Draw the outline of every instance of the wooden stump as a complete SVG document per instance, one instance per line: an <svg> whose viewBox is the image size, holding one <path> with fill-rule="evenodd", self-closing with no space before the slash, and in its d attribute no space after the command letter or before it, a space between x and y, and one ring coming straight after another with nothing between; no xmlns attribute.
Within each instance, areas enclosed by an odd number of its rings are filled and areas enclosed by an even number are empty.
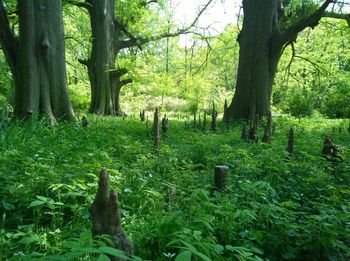
<svg viewBox="0 0 350 261"><path fill-rule="evenodd" d="M167 117L165 116L167 115L165 115L162 120L162 129L163 135L164 137L168 137L169 121Z"/></svg>
<svg viewBox="0 0 350 261"><path fill-rule="evenodd" d="M336 161L337 159L341 161L343 161L343 159L340 154L341 152L341 151L337 145L333 144L332 140L330 136L326 136L325 140L324 141L322 152L323 156L325 156L326 159L330 161ZM329 156L331 157L326 157Z"/></svg>
<svg viewBox="0 0 350 261"><path fill-rule="evenodd" d="M128 238L123 229L121 224L120 207L118 200L118 196L116 191L109 188L109 177L105 168L103 168L100 174L98 188L96 196L92 204L89 209L92 219L93 224L92 229L93 236L98 236L104 234L108 234L111 238L111 247L124 251L127 255L132 256L133 247L131 242ZM114 261L118 261L125 260L113 256L109 256L110 260Z"/></svg>
<svg viewBox="0 0 350 261"><path fill-rule="evenodd" d="M146 117L145 116L145 110L140 110L140 116L139 114L140 118L140 119L142 122L145 121Z"/></svg>
<svg viewBox="0 0 350 261"><path fill-rule="evenodd" d="M228 178L229 170L228 166L222 165L217 165L215 166L214 177L214 183L216 190L221 191L227 188Z"/></svg>
<svg viewBox="0 0 350 261"><path fill-rule="evenodd" d="M289 133L288 144L287 150L289 154L293 154L294 150L294 130L291 126Z"/></svg>
<svg viewBox="0 0 350 261"><path fill-rule="evenodd" d="M82 127L84 128L88 128L89 123L86 117L84 115L82 118Z"/></svg>
<svg viewBox="0 0 350 261"><path fill-rule="evenodd" d="M156 153L159 154L160 146L160 136L159 119L159 115L158 106L155 111L154 118L154 124L153 128L154 136L154 148Z"/></svg>
<svg viewBox="0 0 350 261"><path fill-rule="evenodd" d="M215 104L213 101L212 115L211 126L211 130L214 131L216 130L216 125L217 127L216 121L218 114L218 113L215 108Z"/></svg>
<svg viewBox="0 0 350 261"><path fill-rule="evenodd" d="M229 125L229 115L228 108L227 99L225 99L224 107L223 122L224 124Z"/></svg>

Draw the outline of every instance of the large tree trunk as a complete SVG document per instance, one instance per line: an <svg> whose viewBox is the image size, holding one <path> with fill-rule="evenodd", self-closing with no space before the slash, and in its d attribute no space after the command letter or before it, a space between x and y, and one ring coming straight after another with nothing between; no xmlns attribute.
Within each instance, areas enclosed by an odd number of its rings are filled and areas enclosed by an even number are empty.
<svg viewBox="0 0 350 261"><path fill-rule="evenodd" d="M74 120L74 113L68 95L66 76L65 58L64 35L62 15L62 0L43 0L39 1L29 0L18 0L19 22L19 36L16 74L13 75L15 84L15 116L23 119L30 118L35 115L48 115L53 122L58 118L66 120Z"/></svg>
<svg viewBox="0 0 350 261"><path fill-rule="evenodd" d="M91 5L89 9L91 22L92 34L92 51L90 59L86 64L88 68L91 85L91 96L90 113L106 115L115 115L115 91L113 87L115 86L113 74L115 73L115 63L117 52L116 40L117 34L115 26L115 17L114 12L115 4L115 0L90 0Z"/></svg>
<svg viewBox="0 0 350 261"><path fill-rule="evenodd" d="M115 86L114 88L115 92L115 111L117 116L123 116L124 114L124 113L121 108L120 101L120 93L123 86L132 82L132 79L128 78L123 80L119 79L122 77L118 74L114 76L116 78L114 82ZM124 71L127 72L127 70Z"/></svg>
<svg viewBox="0 0 350 261"><path fill-rule="evenodd" d="M253 119L255 115L265 116L269 114L270 110L270 102L273 83L279 60L285 47L296 39L298 33L307 27L313 27L317 25L327 7L332 3L332 0L325 0L323 4L313 13L307 16L303 17L304 14L295 14L297 17L296 22L289 25L278 23L283 19L290 19L290 17L285 17L283 12L278 12L282 10L281 1L277 0L261 1L263 0L243 0L243 8L244 14L243 27L238 39L240 46L239 64L238 69L235 95L228 111L228 116L229 120L236 119ZM287 1L283 5L288 6Z"/></svg>
<svg viewBox="0 0 350 261"><path fill-rule="evenodd" d="M240 49L238 70L235 95L229 109L230 119L244 118L245 119L253 119L255 114L264 115L268 115L270 108L270 101L271 91L277 65L280 55L272 54L271 39L273 32L274 19L276 11L277 0L270 1L250 0L244 0L243 3L244 16L243 27L238 39L240 45Z"/></svg>

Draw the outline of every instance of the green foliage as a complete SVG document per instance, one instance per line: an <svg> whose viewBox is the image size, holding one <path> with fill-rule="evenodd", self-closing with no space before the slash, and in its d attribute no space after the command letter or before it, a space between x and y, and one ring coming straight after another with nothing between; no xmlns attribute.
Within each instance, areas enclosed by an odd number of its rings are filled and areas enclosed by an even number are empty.
<svg viewBox="0 0 350 261"><path fill-rule="evenodd" d="M69 94L71 101L73 107L75 111L80 112L87 112L89 108L90 102L90 92L88 83L83 84L69 85Z"/></svg>
<svg viewBox="0 0 350 261"><path fill-rule="evenodd" d="M298 40L294 45L294 58L290 48L287 48L280 61L279 70L276 75L273 98L273 104L279 109L286 111L290 100L293 99L295 90L303 90L301 94L297 91L297 96L304 96L301 100L307 104L312 103L314 108L325 115L331 118L336 118L347 117L350 103L347 100L350 88L348 84L350 80L348 70L350 50L347 46L349 45L349 29L345 21L336 21L329 19L322 19L319 25L312 30L308 29L298 35ZM298 99L293 103L298 104Z"/></svg>
<svg viewBox="0 0 350 261"><path fill-rule="evenodd" d="M348 82L342 81L338 81L335 86L327 88L326 95L321 111L330 118L350 118L350 86Z"/></svg>
<svg viewBox="0 0 350 261"><path fill-rule="evenodd" d="M104 165L110 174L111 186L118 191L124 228L133 241L136 255L146 260L321 260L327 259L344 260L350 259L350 215L349 166L350 152L347 147L350 137L345 132L349 122L340 120L306 119L301 122L288 118L280 118L274 122L277 126L271 144L246 143L240 140L241 126L231 127L230 131L218 129L216 133L184 131L184 123L171 119L169 137L162 140L162 146L159 156L154 155L150 128L138 120L94 117L89 116L89 128L83 129L77 122L45 129L40 122L32 121L25 125L17 123L1 130L0 145L0 181L2 185L0 192L0 257L5 260L106 260L108 254L124 255L107 247L110 238L104 236L96 239L91 238L91 219L88 209L96 193L97 175ZM332 132L333 141L342 147L344 162L332 163L321 157L321 149L324 136L330 133L333 127L343 129L342 133ZM213 191L213 168L216 163L230 166L229 185L225 194ZM285 150L289 126L295 127L295 154L291 160ZM263 128L259 128L259 135L262 136Z"/></svg>
<svg viewBox="0 0 350 261"><path fill-rule="evenodd" d="M289 113L293 116L299 118L312 115L313 109L314 108L313 101L312 97L304 91L302 90L292 90L288 96L287 101L287 107L284 111L287 113Z"/></svg>

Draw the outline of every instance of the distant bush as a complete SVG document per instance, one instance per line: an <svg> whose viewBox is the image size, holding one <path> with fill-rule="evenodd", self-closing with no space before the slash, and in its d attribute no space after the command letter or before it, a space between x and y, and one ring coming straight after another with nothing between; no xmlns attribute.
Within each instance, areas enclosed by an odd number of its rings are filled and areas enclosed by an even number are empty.
<svg viewBox="0 0 350 261"><path fill-rule="evenodd" d="M90 92L89 88L90 87L85 84L79 84L75 85L70 85L69 88L69 94L73 108L76 112L79 111L87 112L89 108L90 102Z"/></svg>
<svg viewBox="0 0 350 261"><path fill-rule="evenodd" d="M314 109L313 104L314 106L314 102L312 96L301 90L297 90L290 93L286 101L286 106L283 111L290 114L295 117L300 118L312 115Z"/></svg>
<svg viewBox="0 0 350 261"><path fill-rule="evenodd" d="M350 116L350 86L346 82L342 82L335 86L334 87L329 89L325 99L321 108L321 112L330 118L349 118Z"/></svg>

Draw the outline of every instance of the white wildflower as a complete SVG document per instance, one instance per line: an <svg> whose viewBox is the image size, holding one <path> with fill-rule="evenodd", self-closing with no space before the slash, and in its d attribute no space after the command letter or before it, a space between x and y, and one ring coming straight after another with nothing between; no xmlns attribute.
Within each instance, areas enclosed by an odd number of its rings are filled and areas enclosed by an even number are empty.
<svg viewBox="0 0 350 261"><path fill-rule="evenodd" d="M123 190L125 191L123 192L127 193L131 193L132 192L130 188L127 188Z"/></svg>

